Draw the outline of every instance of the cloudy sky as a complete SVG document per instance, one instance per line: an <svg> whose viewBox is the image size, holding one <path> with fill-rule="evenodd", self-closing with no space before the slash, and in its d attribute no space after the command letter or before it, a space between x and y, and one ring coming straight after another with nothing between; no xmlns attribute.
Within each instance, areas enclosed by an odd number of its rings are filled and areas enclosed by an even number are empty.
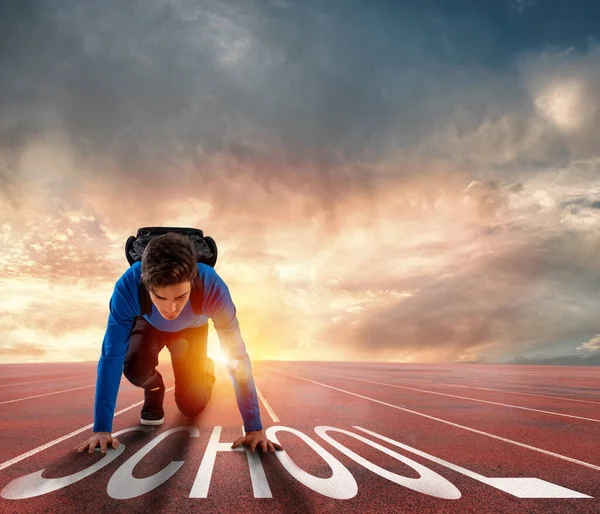
<svg viewBox="0 0 600 514"><path fill-rule="evenodd" d="M107 321L109 300L116 281L129 266L123 250L126 239L144 225L200 227L220 245L217 270L231 290L248 350L252 359L353 360L415 362L520 362L600 364L600 24L600 4L592 0L418 0L410 1L306 0L172 1L25 0L0 3L0 358L1 362L97 361ZM210 353L217 355L219 343L211 322Z"/></svg>

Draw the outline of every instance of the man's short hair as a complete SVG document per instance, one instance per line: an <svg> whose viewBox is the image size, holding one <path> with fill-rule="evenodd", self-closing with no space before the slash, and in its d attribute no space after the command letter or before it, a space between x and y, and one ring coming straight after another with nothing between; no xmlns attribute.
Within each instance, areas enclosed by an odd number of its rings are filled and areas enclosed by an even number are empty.
<svg viewBox="0 0 600 514"><path fill-rule="evenodd" d="M169 232L160 236L156 236L148 242L141 259L142 281L148 290L179 284L188 281L192 282L197 274L197 258L193 242L186 235Z"/></svg>

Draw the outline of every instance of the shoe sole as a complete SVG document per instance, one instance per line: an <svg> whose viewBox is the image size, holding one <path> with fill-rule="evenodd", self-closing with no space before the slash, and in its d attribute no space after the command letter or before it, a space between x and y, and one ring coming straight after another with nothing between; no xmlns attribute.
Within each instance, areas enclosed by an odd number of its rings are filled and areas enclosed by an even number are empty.
<svg viewBox="0 0 600 514"><path fill-rule="evenodd" d="M154 426L161 425L164 423L164 416L162 419L158 420L150 420L140 419L140 423L143 425L150 425Z"/></svg>

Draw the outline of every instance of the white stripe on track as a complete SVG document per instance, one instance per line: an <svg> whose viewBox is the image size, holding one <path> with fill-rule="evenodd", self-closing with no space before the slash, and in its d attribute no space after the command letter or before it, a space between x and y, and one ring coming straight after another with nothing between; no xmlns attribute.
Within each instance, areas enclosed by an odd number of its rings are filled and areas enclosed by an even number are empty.
<svg viewBox="0 0 600 514"><path fill-rule="evenodd" d="M88 388L93 387L97 384L93 384L91 385L85 386L64 390L41 394L27 397L0 402L0 405L21 401L31 399L52 395L57 394Z"/></svg>
<svg viewBox="0 0 600 514"><path fill-rule="evenodd" d="M526 407L479 399L439 392L415 388L382 382L374 381L347 376L334 374L312 370L312 372L341 378L366 382L384 386L393 387L444 396L478 402L525 410L552 415L571 418L600 423L600 419L590 418L548 411Z"/></svg>
<svg viewBox="0 0 600 514"><path fill-rule="evenodd" d="M65 440L66 440L93 427L93 423L92 423L74 431L66 435L47 443L21 455L0 464L0 470L4 469L31 456ZM144 403L143 399L142 401L136 403L115 413L113 418L140 405ZM164 391L167 392L175 388L172 387Z"/></svg>
<svg viewBox="0 0 600 514"><path fill-rule="evenodd" d="M429 415L398 406L372 398L308 379L303 377L265 366L265 368L325 387L384 405L449 425L492 438L554 457L598 471L600 471L600 466L559 454L499 436L485 432Z"/></svg>
<svg viewBox="0 0 600 514"><path fill-rule="evenodd" d="M71 377L54 379L40 380L35 381L25 382L10 384L0 384L0 387L8 387L32 384L36 383L49 382L61 381L85 377L89 377L89 374L85 375L83 375Z"/></svg>
<svg viewBox="0 0 600 514"><path fill-rule="evenodd" d="M267 401L260 391L257 385L255 384L256 391L259 397L267 410L273 421L274 422L278 422L280 421Z"/></svg>
<svg viewBox="0 0 600 514"><path fill-rule="evenodd" d="M454 387L472 389L482 390L506 393L532 396L546 398L563 400L577 402L588 403L600 405L600 402L595 401L553 396L534 393L529 393L511 390L497 389L454 384L448 383L439 383L428 381L420 381L418 382L425 385ZM410 379L398 379L401 380L412 382ZM417 381L412 381L413 383Z"/></svg>

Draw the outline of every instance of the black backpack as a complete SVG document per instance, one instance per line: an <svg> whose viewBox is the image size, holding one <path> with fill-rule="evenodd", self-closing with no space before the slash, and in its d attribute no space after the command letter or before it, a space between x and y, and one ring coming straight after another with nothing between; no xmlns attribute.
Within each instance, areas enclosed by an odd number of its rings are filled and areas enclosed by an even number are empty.
<svg viewBox="0 0 600 514"><path fill-rule="evenodd" d="M171 232L182 234L188 237L195 247L197 260L214 268L218 254L217 246L213 238L204 235L202 230L193 228L169 227L144 227L138 229L136 236L130 236L127 240L125 246L125 253L130 266L141 259L148 242L155 237ZM193 282L190 298L193 311L199 315L202 311L203 291L202 282L198 274ZM138 289L140 303L141 315L152 313L152 303L148 291L141 280Z"/></svg>

